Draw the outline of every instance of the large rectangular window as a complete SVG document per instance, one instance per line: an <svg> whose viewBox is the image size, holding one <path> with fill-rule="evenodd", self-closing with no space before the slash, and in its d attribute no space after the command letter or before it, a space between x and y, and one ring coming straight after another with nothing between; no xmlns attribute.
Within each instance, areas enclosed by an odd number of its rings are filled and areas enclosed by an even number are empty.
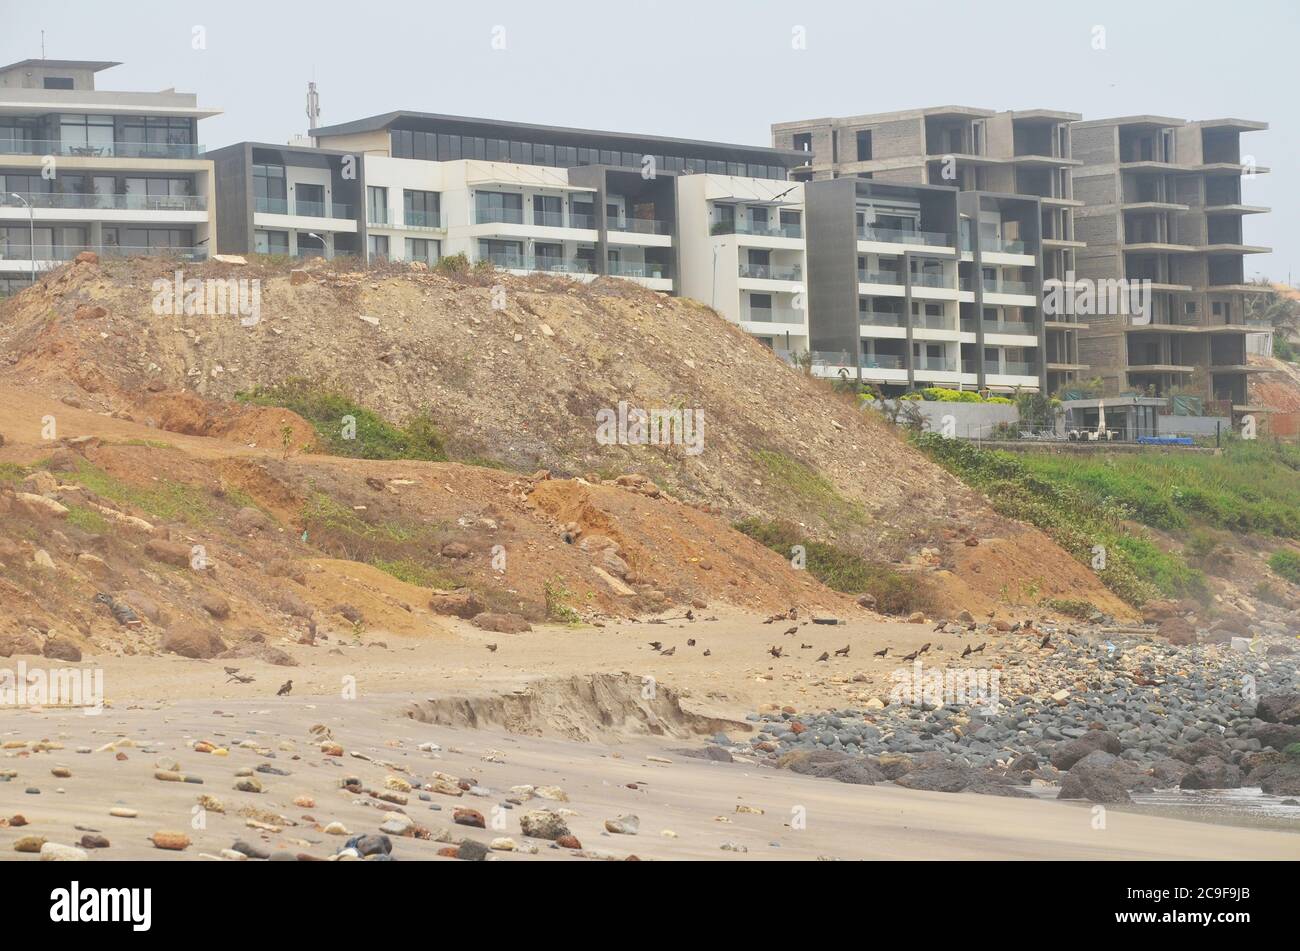
<svg viewBox="0 0 1300 951"><path fill-rule="evenodd" d="M368 220L369 224L384 225L389 224L388 203L388 188L379 186L367 186Z"/></svg>
<svg viewBox="0 0 1300 951"><path fill-rule="evenodd" d="M439 227L441 223L440 212L440 195L436 192L406 189L403 193L404 223L409 226L420 227Z"/></svg>
<svg viewBox="0 0 1300 951"><path fill-rule="evenodd" d="M253 188L255 211L277 214L288 214L285 168L279 165L261 164L253 164Z"/></svg>
<svg viewBox="0 0 1300 951"><path fill-rule="evenodd" d="M523 215L523 198L522 194L479 191L475 193L476 223L492 223L501 222L522 224L524 220Z"/></svg>

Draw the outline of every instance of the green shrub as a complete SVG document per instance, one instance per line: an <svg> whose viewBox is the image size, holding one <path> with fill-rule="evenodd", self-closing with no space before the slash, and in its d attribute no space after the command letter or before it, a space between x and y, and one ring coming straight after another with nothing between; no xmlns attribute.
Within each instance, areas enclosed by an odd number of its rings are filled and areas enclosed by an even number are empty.
<svg viewBox="0 0 1300 951"><path fill-rule="evenodd" d="M1300 585L1300 554L1288 549L1284 549L1273 553L1268 560L1269 567L1281 577L1294 584Z"/></svg>
<svg viewBox="0 0 1300 951"><path fill-rule="evenodd" d="M796 525L786 522L767 522L754 518L749 518L735 524L736 529L788 559L794 546L804 546L807 571L828 588L850 594L871 594L876 600L877 609L885 613L901 615L917 611L932 613L938 600L928 580L921 576L902 573L883 563L870 561L844 548L804 537Z"/></svg>
<svg viewBox="0 0 1300 951"><path fill-rule="evenodd" d="M324 449L328 454L367 459L404 459L430 461L445 461L447 456L442 438L431 418L426 413L415 416L403 427L396 426L345 396L303 379L295 378L277 386L236 394L236 398L247 403L289 409L308 421L316 431ZM345 430L345 416L355 420L355 434Z"/></svg>

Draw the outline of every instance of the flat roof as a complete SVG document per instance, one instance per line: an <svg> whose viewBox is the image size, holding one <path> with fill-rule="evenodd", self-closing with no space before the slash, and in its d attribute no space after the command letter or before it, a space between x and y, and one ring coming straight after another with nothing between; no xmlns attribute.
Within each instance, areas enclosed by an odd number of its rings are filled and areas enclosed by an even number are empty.
<svg viewBox="0 0 1300 951"><path fill-rule="evenodd" d="M108 61L33 59L27 59L4 66L0 66L0 73L8 72L25 68L35 67L53 69L88 69L94 72L98 72L121 64L120 62Z"/></svg>
<svg viewBox="0 0 1300 951"><path fill-rule="evenodd" d="M399 110L344 123L317 128L314 132L316 138L367 133L396 127L417 130L422 126L432 126L428 131L444 128L457 134L482 134L509 139L511 134L525 135L544 144L617 146L653 144L705 153L772 159L771 164L803 164L808 154L800 150L640 134L544 125L510 121Z"/></svg>

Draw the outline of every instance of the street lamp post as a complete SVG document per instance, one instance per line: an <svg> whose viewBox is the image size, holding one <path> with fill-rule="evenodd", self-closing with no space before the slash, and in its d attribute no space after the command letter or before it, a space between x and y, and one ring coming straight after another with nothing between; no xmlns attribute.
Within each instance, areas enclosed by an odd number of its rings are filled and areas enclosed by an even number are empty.
<svg viewBox="0 0 1300 951"><path fill-rule="evenodd" d="M325 239L321 236L313 232L305 232L306 235L320 241L322 245L322 253L324 258L328 260L329 248Z"/></svg>
<svg viewBox="0 0 1300 951"><path fill-rule="evenodd" d="M11 192L11 196L22 202L29 212L29 253L31 257L31 281L34 286L36 280L35 253L34 230L34 211L29 202L16 192Z"/></svg>

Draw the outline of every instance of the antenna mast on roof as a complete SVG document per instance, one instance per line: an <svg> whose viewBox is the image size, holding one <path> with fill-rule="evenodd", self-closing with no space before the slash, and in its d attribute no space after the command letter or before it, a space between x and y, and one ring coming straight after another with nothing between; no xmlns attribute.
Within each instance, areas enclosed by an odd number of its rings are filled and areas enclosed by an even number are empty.
<svg viewBox="0 0 1300 951"><path fill-rule="evenodd" d="M308 119L308 126L309 132L317 128L320 114L319 97L315 82L309 81L306 102L306 112Z"/></svg>
<svg viewBox="0 0 1300 951"><path fill-rule="evenodd" d="M45 31L41 29L41 59L43 60L46 58L45 53Z"/></svg>

